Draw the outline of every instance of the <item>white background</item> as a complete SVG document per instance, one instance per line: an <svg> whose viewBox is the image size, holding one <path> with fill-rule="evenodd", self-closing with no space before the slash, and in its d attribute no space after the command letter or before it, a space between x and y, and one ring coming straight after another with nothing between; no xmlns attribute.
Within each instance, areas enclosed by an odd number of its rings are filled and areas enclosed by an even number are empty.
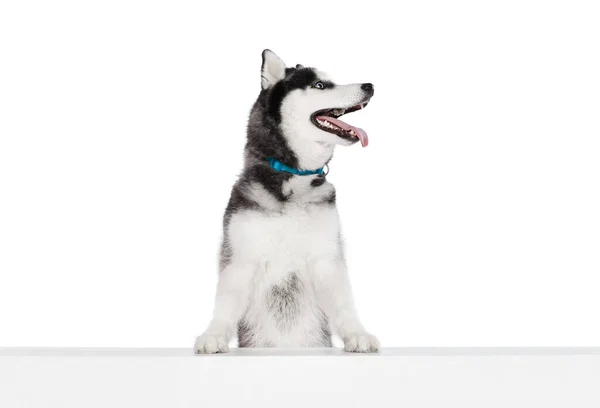
<svg viewBox="0 0 600 408"><path fill-rule="evenodd" d="M356 299L363 322L387 346L600 345L600 117L600 12L595 1L401 2L266 2L120 1L3 1L0 5L0 346L129 346L190 347L208 322L212 311L221 218L232 185L241 167L247 114L260 89L260 51L270 47L290 64L313 65L331 74L340 82L374 82L377 91L369 107L347 119L369 131L369 147L339 148L331 165L330 181L335 182Z"/></svg>

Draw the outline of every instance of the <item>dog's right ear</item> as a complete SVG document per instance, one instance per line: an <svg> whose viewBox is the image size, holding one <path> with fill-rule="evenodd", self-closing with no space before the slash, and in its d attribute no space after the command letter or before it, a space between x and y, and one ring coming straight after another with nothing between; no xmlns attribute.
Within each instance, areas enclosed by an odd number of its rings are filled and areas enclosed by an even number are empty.
<svg viewBox="0 0 600 408"><path fill-rule="evenodd" d="M272 86L277 82L284 79L286 66L284 63L275 53L268 49L265 49L262 54L261 84L263 90L268 88Z"/></svg>

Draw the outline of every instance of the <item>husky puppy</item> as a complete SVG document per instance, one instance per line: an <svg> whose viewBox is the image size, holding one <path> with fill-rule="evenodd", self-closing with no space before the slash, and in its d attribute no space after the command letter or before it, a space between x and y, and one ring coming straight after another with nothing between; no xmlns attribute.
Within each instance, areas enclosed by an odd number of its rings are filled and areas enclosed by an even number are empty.
<svg viewBox="0 0 600 408"><path fill-rule="evenodd" d="M198 354L228 352L228 342L237 333L239 347L332 347L331 332L340 335L348 352L377 352L379 347L377 339L365 330L356 313L345 263L334 187L326 179L323 169L330 160L336 145L350 146L359 141L366 147L369 138L364 130L347 124L338 119L341 115L363 108L374 94L373 84L367 83L337 85L320 71L300 65L288 68L276 54L269 50L262 52L261 91L251 111L248 125L243 170L233 188L223 221L223 239L220 258L220 270L213 318L205 332L196 339L195 350Z"/></svg>

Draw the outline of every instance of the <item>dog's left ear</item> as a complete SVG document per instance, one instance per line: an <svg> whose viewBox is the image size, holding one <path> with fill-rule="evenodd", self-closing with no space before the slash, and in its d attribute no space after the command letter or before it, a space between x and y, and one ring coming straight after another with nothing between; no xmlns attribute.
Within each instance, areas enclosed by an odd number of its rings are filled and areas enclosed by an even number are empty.
<svg viewBox="0 0 600 408"><path fill-rule="evenodd" d="M268 88L272 86L277 82L281 80L285 77L285 72L286 66L284 63L275 53L268 49L265 49L262 54L261 84L263 90Z"/></svg>

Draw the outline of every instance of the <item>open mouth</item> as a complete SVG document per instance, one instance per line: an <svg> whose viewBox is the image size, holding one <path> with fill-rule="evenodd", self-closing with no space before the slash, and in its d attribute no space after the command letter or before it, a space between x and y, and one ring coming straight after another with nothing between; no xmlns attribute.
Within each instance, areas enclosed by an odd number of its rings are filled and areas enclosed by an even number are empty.
<svg viewBox="0 0 600 408"><path fill-rule="evenodd" d="M362 109L367 106L369 100L366 101L354 106L347 108L334 108L321 110L314 112L311 116L312 123L320 129L327 132L332 133L343 139L353 142L360 141L362 146L364 147L368 145L368 137L366 132L362 129L348 124L338 119L342 115Z"/></svg>

